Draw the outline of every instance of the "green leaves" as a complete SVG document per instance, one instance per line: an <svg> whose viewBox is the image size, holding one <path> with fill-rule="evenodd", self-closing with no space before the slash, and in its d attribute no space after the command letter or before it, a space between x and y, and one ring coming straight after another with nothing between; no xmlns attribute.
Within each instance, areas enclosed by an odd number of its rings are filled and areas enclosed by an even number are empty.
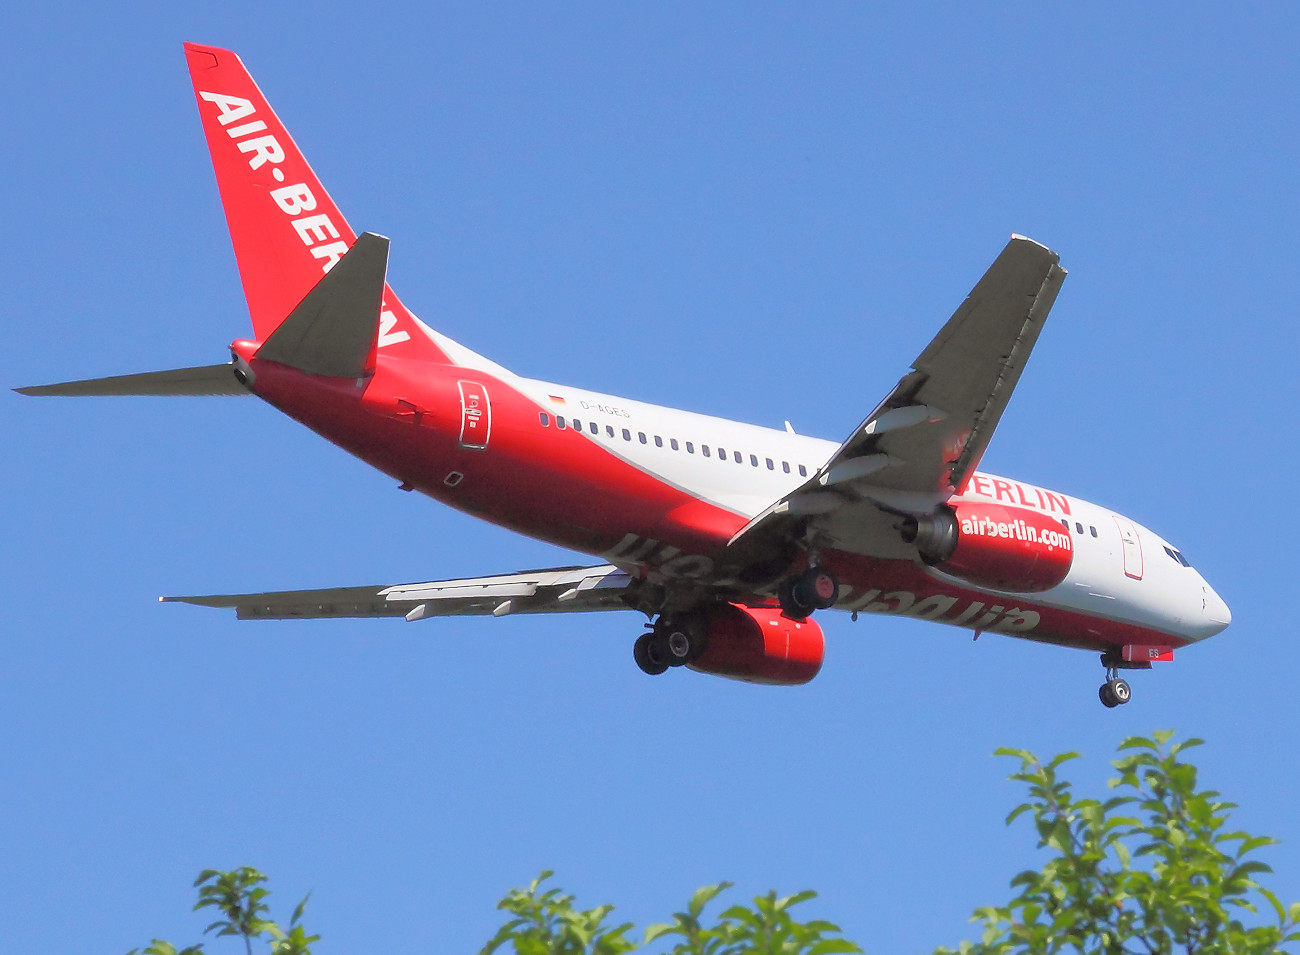
<svg viewBox="0 0 1300 955"><path fill-rule="evenodd" d="M518 955L615 955L635 949L637 945L625 936L632 927L629 922L609 929L603 924L614 906L606 905L584 911L573 907L574 896L564 894L556 887L541 892L541 885L554 874L544 870L526 889L513 889L497 906L514 915L481 950L480 955L489 955L509 943Z"/></svg>
<svg viewBox="0 0 1300 955"><path fill-rule="evenodd" d="M309 935L299 923L310 893L295 908L287 930L268 918L268 907L264 902L270 891L263 887L266 877L253 867L241 867L228 872L212 869L202 871L193 884L200 892L193 910L214 909L222 916L204 928L204 933L240 938L246 951L250 955L254 941L268 943L271 955L310 955L310 945L320 939L319 935ZM169 942L155 938L148 948L132 950L128 955L200 955L203 949L202 943L179 951Z"/></svg>
<svg viewBox="0 0 1300 955"><path fill-rule="evenodd" d="M971 919L982 926L981 943L963 942L958 951L972 955L1036 955L1059 952L1150 953L1194 952L1209 955L1279 952L1281 944L1300 940L1300 903L1287 909L1254 879L1269 867L1249 856L1274 840L1225 829L1232 806L1214 791L1198 789L1196 768L1180 756L1203 741L1195 738L1174 742L1173 731L1158 731L1150 737L1131 737L1120 743L1116 777L1108 785L1119 793L1104 802L1075 798L1070 782L1059 779L1056 771L1076 753L1063 754L1045 764L1026 750L998 750L1020 761L1020 770L1010 777L1025 784L1030 798L1007 817L1008 824L1025 815L1032 819L1040 847L1051 853L1041 870L1019 873L1010 884L1020 892L1006 906L978 908Z"/></svg>
<svg viewBox="0 0 1300 955"><path fill-rule="evenodd" d="M672 948L658 950L673 955L832 955L862 952L856 944L840 936L838 926L823 920L800 922L790 910L816 896L812 891L779 898L774 891L754 899L752 906L737 904L725 909L711 925L704 918L704 909L732 884L724 882L700 888L693 894L684 911L675 913L671 922L654 924L645 930L643 945L670 940ZM540 887L553 873L544 872L525 889L515 889L497 906L516 916L501 928L479 955L490 955L508 943L518 955L592 955L632 951L639 947L625 936L632 926L626 924L607 930L602 924L612 905L585 911L574 908L572 896L564 895L556 888L541 893Z"/></svg>
<svg viewBox="0 0 1300 955"><path fill-rule="evenodd" d="M1254 855L1275 840L1227 828L1232 805L1216 791L1199 788L1197 769L1182 757L1201 740L1175 741L1171 730L1122 741L1108 799L1080 798L1059 771L1078 754L1063 753L1044 763L1031 752L1009 748L996 751L1020 763L1011 778L1024 784L1028 798L1007 816L1007 825L1028 818L1047 858L1041 868L1022 871L1010 881L1014 896L1006 905L980 907L971 918L980 928L980 941L936 950L936 955L1050 955L1061 953L1097 955L1274 955L1300 939L1300 902L1285 905L1257 880L1272 870ZM710 916L705 913L732 884L725 881L698 889L670 921L650 925L640 945L631 938L632 924L608 925L613 905L580 910L572 896L546 884L553 874L547 870L525 887L510 891L497 906L509 916L479 955L508 951L520 955L620 955L651 945L656 955L834 955L863 951L830 921L798 919L794 910L817 896L811 890L780 898L773 891ZM204 870L194 882L200 896L194 908L217 914L204 933L242 940L247 955L252 955L254 942L269 946L270 955L307 955L318 939L299 924L310 894L296 906L287 929L269 918L265 875L246 866L228 872ZM157 939L129 955L203 955L202 944L181 950Z"/></svg>

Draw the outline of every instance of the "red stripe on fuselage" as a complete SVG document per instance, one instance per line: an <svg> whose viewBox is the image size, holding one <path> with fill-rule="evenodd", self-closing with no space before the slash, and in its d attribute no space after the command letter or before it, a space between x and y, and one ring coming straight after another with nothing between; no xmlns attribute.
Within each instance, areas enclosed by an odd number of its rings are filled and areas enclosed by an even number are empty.
<svg viewBox="0 0 1300 955"><path fill-rule="evenodd" d="M657 540L689 553L708 554L720 550L748 518L699 499L618 457L585 435L539 424L540 406L497 376L467 367L381 357L377 373L360 389L356 382L309 375L281 365L251 359L257 394L322 436L402 482L452 506L524 534L581 551L600 554L631 534ZM492 428L486 451L460 447L461 411L459 380L484 384L491 402Z"/></svg>
<svg viewBox="0 0 1300 955"><path fill-rule="evenodd" d="M842 586L836 609L922 619L965 629L992 632L1065 646L1100 651L1122 645L1147 643L1181 647L1189 642L1185 637L1128 622L1099 618L1077 611L1048 606L1035 601L1032 595L1003 594L983 591L934 576L926 567L911 561L881 559L829 550L822 553L822 563L836 575Z"/></svg>

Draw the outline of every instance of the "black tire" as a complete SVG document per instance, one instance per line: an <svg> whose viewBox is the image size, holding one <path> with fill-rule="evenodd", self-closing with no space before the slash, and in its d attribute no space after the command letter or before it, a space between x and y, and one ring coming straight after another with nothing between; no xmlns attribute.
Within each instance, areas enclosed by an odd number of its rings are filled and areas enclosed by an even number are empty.
<svg viewBox="0 0 1300 955"><path fill-rule="evenodd" d="M1108 708L1114 708L1119 705L1119 701L1115 696L1112 689L1111 682L1108 682L1101 685L1099 689L1099 697L1102 704Z"/></svg>
<svg viewBox="0 0 1300 955"><path fill-rule="evenodd" d="M658 660L652 658L651 647L651 642L656 636L652 633L644 633L634 643L634 658L637 665L644 673L654 676L660 675L668 669L668 663L659 658Z"/></svg>
<svg viewBox="0 0 1300 955"><path fill-rule="evenodd" d="M792 594L797 604L812 609L827 609L833 606L838 596L838 583L834 575L823 567L814 567L807 570L795 580L792 589Z"/></svg>
<svg viewBox="0 0 1300 955"><path fill-rule="evenodd" d="M794 593L795 582L787 580L781 583L778 589L778 600L784 616L794 621L803 621L813 609L801 604L796 600Z"/></svg>

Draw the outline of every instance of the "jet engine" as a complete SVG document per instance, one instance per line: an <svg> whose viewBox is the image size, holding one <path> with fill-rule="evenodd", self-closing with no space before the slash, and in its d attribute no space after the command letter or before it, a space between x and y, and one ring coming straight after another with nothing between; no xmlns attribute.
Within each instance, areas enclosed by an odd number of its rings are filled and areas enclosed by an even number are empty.
<svg viewBox="0 0 1300 955"><path fill-rule="evenodd" d="M923 517L908 517L902 528L903 539L915 545L923 561L944 573L982 587L1012 593L1036 593L1048 590L1062 582L1070 570L1073 553L1073 542L1068 527L1037 511L980 501L960 501L953 505L946 505Z"/></svg>
<svg viewBox="0 0 1300 955"><path fill-rule="evenodd" d="M777 685L795 685L809 682L820 670L824 657L824 638L820 627L810 619L798 621L785 617L778 608L750 608L735 604L720 604L705 612L703 649L685 665L698 671L753 683Z"/></svg>

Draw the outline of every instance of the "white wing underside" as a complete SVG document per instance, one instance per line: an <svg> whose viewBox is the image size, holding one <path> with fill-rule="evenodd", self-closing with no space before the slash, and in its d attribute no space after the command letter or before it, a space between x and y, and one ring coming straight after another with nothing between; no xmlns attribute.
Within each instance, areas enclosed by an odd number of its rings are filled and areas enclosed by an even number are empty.
<svg viewBox="0 0 1300 955"><path fill-rule="evenodd" d="M621 596L632 578L611 564L591 567L566 567L483 577L383 586L365 586L246 594L164 597L159 600L236 610L239 619L259 619L401 617L413 620L438 616L627 610Z"/></svg>

